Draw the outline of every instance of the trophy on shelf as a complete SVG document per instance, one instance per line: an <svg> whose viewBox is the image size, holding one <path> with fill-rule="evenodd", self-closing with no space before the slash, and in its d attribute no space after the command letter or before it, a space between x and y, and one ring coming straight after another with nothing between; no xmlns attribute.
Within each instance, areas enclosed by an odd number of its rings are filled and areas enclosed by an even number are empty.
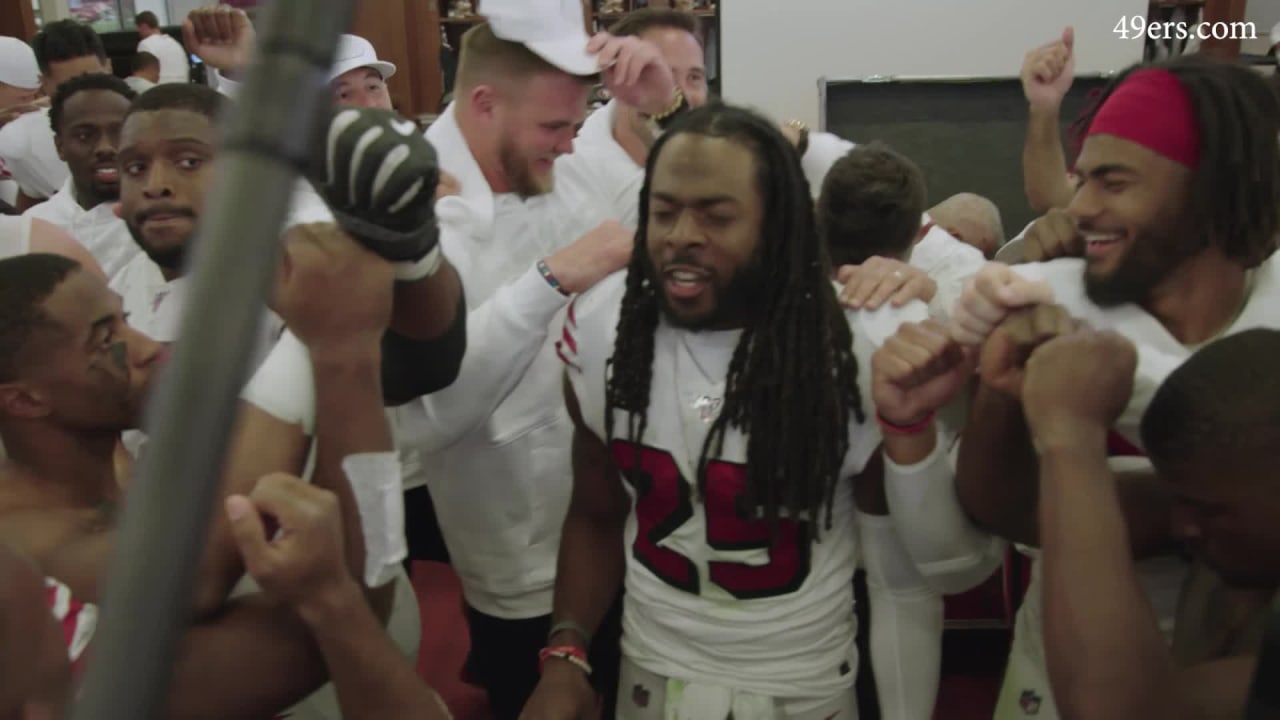
<svg viewBox="0 0 1280 720"><path fill-rule="evenodd" d="M626 12L624 0L603 0L600 5L599 9L599 13L604 15L621 14Z"/></svg>
<svg viewBox="0 0 1280 720"><path fill-rule="evenodd" d="M474 5L472 0L452 0L449 10L448 16L452 18L462 18L474 16Z"/></svg>

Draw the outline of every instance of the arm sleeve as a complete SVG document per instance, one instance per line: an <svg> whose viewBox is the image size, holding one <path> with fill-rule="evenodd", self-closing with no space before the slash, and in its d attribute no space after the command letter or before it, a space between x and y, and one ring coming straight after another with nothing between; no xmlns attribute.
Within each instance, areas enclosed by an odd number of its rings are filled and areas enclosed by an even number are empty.
<svg viewBox="0 0 1280 720"><path fill-rule="evenodd" d="M514 388L545 343L552 318L569 302L567 298L548 285L536 268L531 268L512 283L499 289L492 298L470 312L466 318L468 338L459 376L449 387L420 399L424 412L415 414L403 430L423 452L435 452L449 446L488 419Z"/></svg>
<svg viewBox="0 0 1280 720"><path fill-rule="evenodd" d="M466 348L468 314L464 301L457 302L457 313L448 330L441 336L427 340L415 340L389 330L382 339L382 378L384 401L389 406L403 405L423 396L442 390L458 380Z"/></svg>
<svg viewBox="0 0 1280 720"><path fill-rule="evenodd" d="M910 466L902 466L885 457L885 486L889 508L903 543L922 573L936 590L945 594L963 592L984 581L1000 565L1004 550L1003 541L979 529L971 522L961 506L955 488L955 474L949 458L949 446L940 435L935 450L925 460Z"/></svg>

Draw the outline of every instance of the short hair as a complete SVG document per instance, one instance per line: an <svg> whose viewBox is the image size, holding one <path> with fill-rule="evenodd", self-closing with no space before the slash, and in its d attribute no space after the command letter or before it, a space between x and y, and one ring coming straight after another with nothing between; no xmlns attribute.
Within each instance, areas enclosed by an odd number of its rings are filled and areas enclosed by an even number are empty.
<svg viewBox="0 0 1280 720"><path fill-rule="evenodd" d="M70 19L48 23L33 39L31 44L40 70L43 74L48 75L52 63L93 56L104 62L109 59L102 41L98 34L89 26Z"/></svg>
<svg viewBox="0 0 1280 720"><path fill-rule="evenodd" d="M672 29L686 32L694 36L701 45L700 24L698 17L692 13L666 8L644 8L629 13L609 28L610 34L621 37L626 36L639 36L650 30L657 29Z"/></svg>
<svg viewBox="0 0 1280 720"><path fill-rule="evenodd" d="M153 11L144 11L139 13L135 17L135 27L145 26L158 29L160 26L159 20Z"/></svg>
<svg viewBox="0 0 1280 720"><path fill-rule="evenodd" d="M1245 66L1200 55L1187 55L1168 60L1131 66L1115 77L1071 128L1078 149L1101 107L1136 70L1159 69L1174 75L1188 94L1200 133L1199 164L1192 177L1188 201L1190 220L1202 250L1216 244L1225 255L1247 268L1255 268L1275 252L1280 228L1280 98L1257 72Z"/></svg>
<svg viewBox="0 0 1280 720"><path fill-rule="evenodd" d="M1254 329L1232 335L1206 345L1168 376L1149 404L1141 423L1142 440L1153 461L1174 464L1194 458L1222 457L1237 453L1256 456L1261 452L1280 454L1280 375L1274 370L1280 359L1280 330Z"/></svg>
<svg viewBox="0 0 1280 720"><path fill-rule="evenodd" d="M49 115L51 128L55 134L59 133L66 103L76 94L86 91L104 91L115 92L131 102L135 99L136 93L121 79L113 75L102 73L94 73L75 77L65 82L58 87L51 102Z"/></svg>
<svg viewBox="0 0 1280 720"><path fill-rule="evenodd" d="M165 83L157 86L140 95L136 96L126 116L141 112L152 112L166 110L186 110L204 115L216 122L228 103L222 94L204 85L193 83Z"/></svg>
<svg viewBox="0 0 1280 720"><path fill-rule="evenodd" d="M873 256L901 257L908 252L920 228L926 201L926 187L923 174L915 163L883 143L875 142L857 146L832 166L823 183L817 206L817 224L835 266L860 264Z"/></svg>
<svg viewBox="0 0 1280 720"><path fill-rule="evenodd" d="M0 260L0 382L12 382L17 379L20 368L20 357L35 330L49 322L41 305L71 273L81 267L79 263L63 256L50 254L29 254Z"/></svg>
<svg viewBox="0 0 1280 720"><path fill-rule="evenodd" d="M482 23L467 31L462 38L458 66L456 73L456 85L461 88L471 88L494 81L499 78L518 83L539 74L562 71L520 43L509 41L498 37L488 23Z"/></svg>
<svg viewBox="0 0 1280 720"><path fill-rule="evenodd" d="M133 71L136 72L147 69L160 67L160 60L153 54L146 51L141 51L136 54L133 64Z"/></svg>

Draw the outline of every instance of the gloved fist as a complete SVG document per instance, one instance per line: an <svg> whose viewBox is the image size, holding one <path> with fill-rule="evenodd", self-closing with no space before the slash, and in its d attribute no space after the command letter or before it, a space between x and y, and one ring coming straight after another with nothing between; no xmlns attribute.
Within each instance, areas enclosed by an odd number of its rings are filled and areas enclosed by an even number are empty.
<svg viewBox="0 0 1280 720"><path fill-rule="evenodd" d="M337 109L324 132L310 178L343 229L376 254L395 264L397 280L415 281L433 274L441 262L434 205L439 177L437 154L414 123L389 111L364 108Z"/></svg>

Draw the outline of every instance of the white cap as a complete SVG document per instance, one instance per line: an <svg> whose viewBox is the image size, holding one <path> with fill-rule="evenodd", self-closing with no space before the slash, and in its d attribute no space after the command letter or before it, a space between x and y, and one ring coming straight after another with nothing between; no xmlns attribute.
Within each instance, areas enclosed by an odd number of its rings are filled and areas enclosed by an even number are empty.
<svg viewBox="0 0 1280 720"><path fill-rule="evenodd" d="M587 52L586 47L590 39L586 32L581 0L484 0L479 10L487 19L496 36L507 41L520 43L552 65L572 75L589 76L598 74L600 70L595 56Z"/></svg>
<svg viewBox="0 0 1280 720"><path fill-rule="evenodd" d="M340 39L334 63L331 69L330 81L334 80L346 73L359 68L368 67L375 70L386 80L393 76L397 69L395 65L379 59L374 48L370 42L359 36L344 34Z"/></svg>
<svg viewBox="0 0 1280 720"><path fill-rule="evenodd" d="M1271 31L1270 36L1272 46L1273 45L1280 45L1280 23L1279 21Z"/></svg>
<svg viewBox="0 0 1280 720"><path fill-rule="evenodd" d="M34 90L40 86L40 73L34 52L28 44L15 37L0 36L0 83L24 89Z"/></svg>

